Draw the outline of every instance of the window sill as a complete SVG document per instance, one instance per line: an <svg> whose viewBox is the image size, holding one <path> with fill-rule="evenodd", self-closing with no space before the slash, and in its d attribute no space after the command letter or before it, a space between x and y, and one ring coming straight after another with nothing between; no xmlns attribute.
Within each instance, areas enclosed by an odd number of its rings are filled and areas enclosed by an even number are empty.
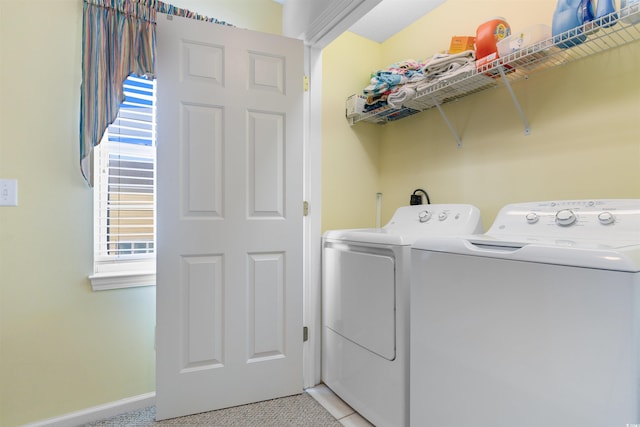
<svg viewBox="0 0 640 427"><path fill-rule="evenodd" d="M97 273L89 277L93 291L97 291L148 286L155 286L156 282L156 276L155 271L127 271L125 272L109 272Z"/></svg>

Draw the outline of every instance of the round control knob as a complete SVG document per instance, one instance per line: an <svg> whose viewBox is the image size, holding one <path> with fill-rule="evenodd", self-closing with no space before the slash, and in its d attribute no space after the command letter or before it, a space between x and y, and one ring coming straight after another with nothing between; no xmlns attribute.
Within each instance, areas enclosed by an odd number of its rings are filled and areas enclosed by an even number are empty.
<svg viewBox="0 0 640 427"><path fill-rule="evenodd" d="M419 220L421 223L426 222L431 218L431 214L429 211L425 210L423 211L421 211L418 216L419 216Z"/></svg>
<svg viewBox="0 0 640 427"><path fill-rule="evenodd" d="M612 224L615 220L615 219L612 213L608 212L604 211L606 212L602 212L598 215L598 219L601 224L606 225Z"/></svg>
<svg viewBox="0 0 640 427"><path fill-rule="evenodd" d="M531 212L526 215L526 219L527 223L532 224L536 223L539 219L538 215L534 212Z"/></svg>
<svg viewBox="0 0 640 427"><path fill-rule="evenodd" d="M446 218L447 220L448 214L445 212L441 212L438 217L438 218L440 221L444 221Z"/></svg>
<svg viewBox="0 0 640 427"><path fill-rule="evenodd" d="M556 214L555 219L558 224L562 226L569 226L573 224L576 220L577 219L574 213L574 212L569 209L565 209L558 211Z"/></svg>

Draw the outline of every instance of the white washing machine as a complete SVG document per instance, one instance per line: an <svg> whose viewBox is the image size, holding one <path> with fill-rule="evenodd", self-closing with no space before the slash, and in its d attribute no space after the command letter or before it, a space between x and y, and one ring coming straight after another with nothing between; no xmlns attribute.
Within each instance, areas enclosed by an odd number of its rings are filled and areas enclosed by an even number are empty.
<svg viewBox="0 0 640 427"><path fill-rule="evenodd" d="M325 384L360 414L378 427L400 427L409 425L409 316L410 246L418 237L478 233L482 232L480 214L477 208L469 205L452 204L402 206L383 228L327 231L323 237L322 299L323 311L322 378Z"/></svg>
<svg viewBox="0 0 640 427"><path fill-rule="evenodd" d="M514 204L502 208L486 235L447 239L439 238L417 241L412 250L411 297L411 425L424 427L618 427L640 424L640 200L581 200Z"/></svg>

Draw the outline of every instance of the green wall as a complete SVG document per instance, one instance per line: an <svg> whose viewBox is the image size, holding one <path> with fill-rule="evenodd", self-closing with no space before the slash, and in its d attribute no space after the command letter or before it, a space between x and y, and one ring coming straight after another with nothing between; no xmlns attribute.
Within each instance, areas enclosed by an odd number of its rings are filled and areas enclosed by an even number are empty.
<svg viewBox="0 0 640 427"><path fill-rule="evenodd" d="M0 0L0 178L18 179L19 207L0 207L0 425L9 427L53 417L153 391L155 387L154 327L155 323L155 287L92 292L87 276L92 273L92 191L83 181L79 168L78 133L81 74L82 0ZM217 1L214 9L209 1L172 2L227 21L240 27L275 33L281 30L281 6L269 0Z"/></svg>
<svg viewBox="0 0 640 427"><path fill-rule="evenodd" d="M375 54L364 63L360 52L371 52L371 42L346 33L324 49L324 114L331 114L331 119L323 118L323 229L373 226L370 206L364 207L354 199L353 194L374 201L376 192L383 192L383 225L398 207L408 204L409 195L416 188L427 188L433 203L472 203L481 209L485 226L490 226L498 210L507 203L540 200L595 198L640 198L640 83L640 43L622 47L540 73L514 84L513 88L531 126L531 135L525 137L523 125L506 88L502 85L445 105L444 110L463 141L460 150L438 111L434 109L382 126L364 123L349 127L335 110L342 109L345 98L366 86L369 73L399 60L427 58L447 48L452 35L474 35L477 26L490 17L504 16L514 31L541 23L550 25L556 1L545 0L529 1L477 1L450 0L374 49ZM326 76L341 76L350 86L328 82ZM349 219L335 214L336 210L353 212ZM367 182L358 178L367 170ZM343 201L336 207L334 200ZM372 187L369 182L379 182Z"/></svg>

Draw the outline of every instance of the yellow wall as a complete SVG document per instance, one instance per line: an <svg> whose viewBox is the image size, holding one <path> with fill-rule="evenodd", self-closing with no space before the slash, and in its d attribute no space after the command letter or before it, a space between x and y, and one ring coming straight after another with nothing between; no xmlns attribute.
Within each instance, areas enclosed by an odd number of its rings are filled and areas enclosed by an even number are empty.
<svg viewBox="0 0 640 427"><path fill-rule="evenodd" d="M444 106L445 112L462 139L463 146L460 150L436 108L384 126L360 123L350 128L342 123L325 123L323 141L324 147L336 147L335 139L365 146L370 140L354 141L356 137L366 132L378 132L370 151L371 162L366 165L380 181L375 191L363 183L350 191L383 192L383 225L398 207L408 204L409 194L418 187L427 189L434 203L472 203L481 209L485 226L490 226L498 210L507 203L538 200L596 198L640 198L640 82L640 42L531 76L512 85L531 127L531 135L524 136L523 125L504 86L500 86ZM452 35L474 35L478 25L491 16L504 16L514 30L538 23L551 23L556 0L516 1L478 1L448 0L444 5L377 47L381 60L372 70L407 58L422 59L447 48ZM325 49L324 68L328 74L334 70L355 71L359 57L344 52L343 45L355 52L360 49L351 35L343 35ZM349 163L362 163L362 158L344 159L342 170L332 170L327 165L339 152L327 149L324 154L323 194L344 194L343 183L330 178L332 173L348 176L349 181L357 180L359 169L349 176ZM364 84L337 88L325 81L326 91L343 91L328 94L323 101L335 100L336 104L325 109L338 108L347 96L361 90ZM323 229L353 227L355 222L338 219L323 223ZM335 209L357 209L354 203L335 207L324 198L323 203L323 219ZM370 226L369 216L362 215L358 226Z"/></svg>
<svg viewBox="0 0 640 427"><path fill-rule="evenodd" d="M223 21L230 23L239 28L248 29L267 33L282 34L282 6L272 0L175 0L165 2L180 7L195 11L203 15L216 18Z"/></svg>
<svg viewBox="0 0 640 427"><path fill-rule="evenodd" d="M368 226L375 224L375 193L384 192L384 221L399 206L407 203L413 188L426 187L435 203L464 202L479 205L489 225L498 208L507 202L553 198L640 197L640 88L637 77L640 66L640 43L538 75L514 86L532 127L532 135L524 138L520 121L504 88L493 89L444 107L463 140L464 147L459 150L435 109L383 127L363 123L349 128L344 117L344 99L367 85L368 73L395 61L412 57L418 60L447 47L451 35L472 34L483 18L503 14L514 26L549 21L556 0L504 1L450 1L381 46L347 32L323 52L323 229ZM0 0L0 178L16 178L19 182L19 207L0 207L0 425L10 427L153 391L155 387L153 336L155 317L155 291L153 287L92 293L86 277L91 273L92 229L92 193L84 183L78 170L78 130L82 10L81 0ZM280 6L269 0L267 9L256 8L255 0L216 2L216 11L207 10L211 2L182 0L179 4L249 29L280 33Z"/></svg>
<svg viewBox="0 0 640 427"><path fill-rule="evenodd" d="M341 228L353 228L363 226L374 226L376 218L376 195L380 187L379 175L381 134L379 128L363 126L350 128L345 118L344 102L347 94L353 93L353 88L364 87L368 82L370 72L380 63L380 52L379 45L352 33L347 33L340 38L340 43L332 44L332 48L323 50L322 137L323 185L322 195L323 199L322 220L323 228L330 229L332 224L340 224Z"/></svg>
<svg viewBox="0 0 640 427"><path fill-rule="evenodd" d="M92 293L87 277L92 271L92 192L84 182L79 170L78 134L81 70L82 0L0 0L0 178L16 178L19 186L19 207L0 207L0 425L7 427L23 424L154 391L155 383L154 325L155 321L155 288L149 287ZM216 3L217 15L206 10L200 11L246 28L279 33L281 24L281 6L269 0L260 0L267 6L248 9L247 3L257 6L257 2L230 0ZM231 19L243 16L242 22Z"/></svg>

